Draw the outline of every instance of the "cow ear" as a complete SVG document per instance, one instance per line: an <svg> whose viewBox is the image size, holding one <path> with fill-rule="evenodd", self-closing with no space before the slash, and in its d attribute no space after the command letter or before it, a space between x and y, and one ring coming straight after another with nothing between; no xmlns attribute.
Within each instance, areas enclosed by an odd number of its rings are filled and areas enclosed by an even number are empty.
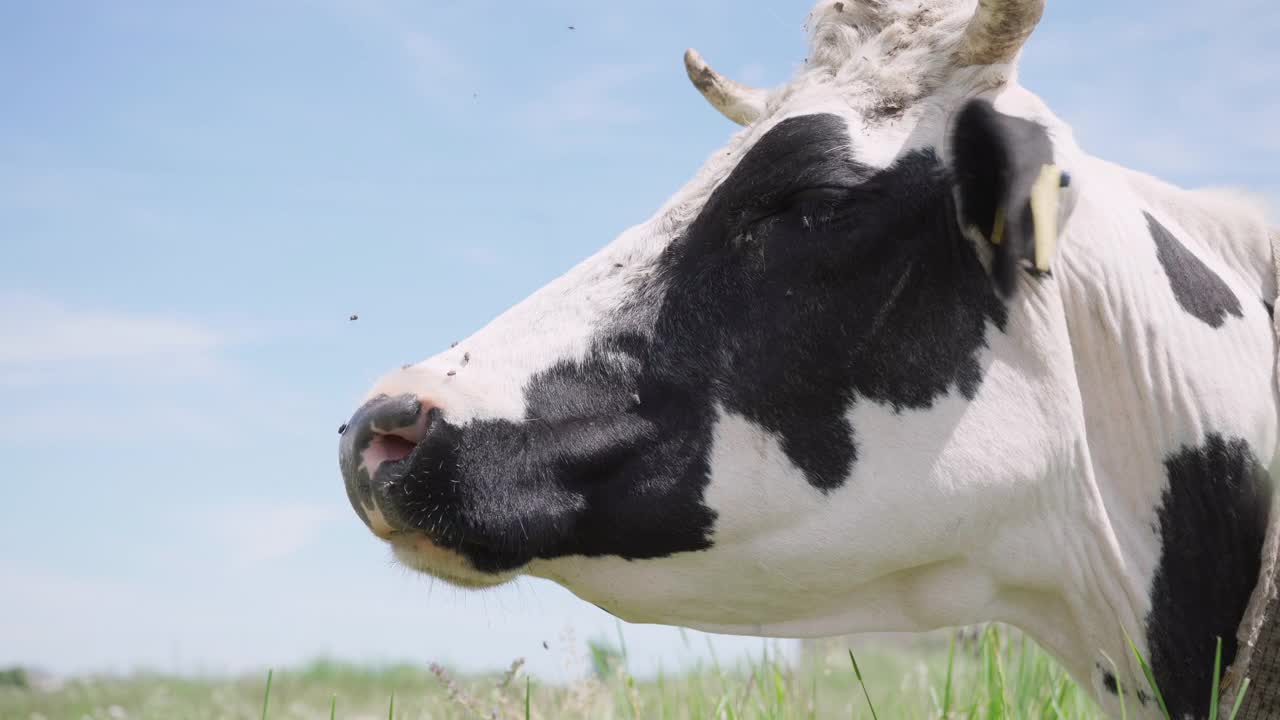
<svg viewBox="0 0 1280 720"><path fill-rule="evenodd" d="M976 231L991 248L991 270L997 289L1005 296L1012 295L1020 268L1038 274L1048 273L1050 259L1055 249L1059 224L1059 195L1069 178L1053 162L1053 147L1045 127L1028 120L999 113L987 100L974 99L968 102L956 118L951 134L950 161L957 193L959 220L963 227Z"/></svg>

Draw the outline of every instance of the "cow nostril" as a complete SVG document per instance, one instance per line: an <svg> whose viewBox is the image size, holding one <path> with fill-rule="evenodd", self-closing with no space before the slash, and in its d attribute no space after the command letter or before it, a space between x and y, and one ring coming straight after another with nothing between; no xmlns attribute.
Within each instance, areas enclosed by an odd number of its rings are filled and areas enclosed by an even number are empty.
<svg viewBox="0 0 1280 720"><path fill-rule="evenodd" d="M382 452L392 461L402 459L410 454L417 445L410 441L395 435L382 435L375 438L372 442L371 447L377 447Z"/></svg>
<svg viewBox="0 0 1280 720"><path fill-rule="evenodd" d="M428 418L428 413L419 413L414 419L413 424L389 429L380 428L376 422L372 425L371 429L374 435L374 441L382 441L388 443L398 441L409 446L410 451L419 442L425 434Z"/></svg>
<svg viewBox="0 0 1280 720"><path fill-rule="evenodd" d="M365 403L342 429L340 444L340 465L353 504L370 508L374 502L374 495L379 485L378 470L384 463L405 460L425 436L431 419L438 414L429 403L413 394L403 394L396 396L379 395Z"/></svg>
<svg viewBox="0 0 1280 720"><path fill-rule="evenodd" d="M402 460L410 455L417 444L396 434L383 434L379 433L374 436L363 453L362 464L367 470L371 477L375 476L379 467L386 463Z"/></svg>
<svg viewBox="0 0 1280 720"><path fill-rule="evenodd" d="M358 516L380 537L386 537L400 525L398 508L385 495L406 471L404 467L420 442L426 437L431 423L439 414L432 404L416 395L407 393L395 396L379 395L362 405L342 429L339 444L339 461L349 499Z"/></svg>
<svg viewBox="0 0 1280 720"><path fill-rule="evenodd" d="M428 404L413 396L402 396L374 406L366 420L368 433L366 445L360 449L361 465L371 479L376 477L378 469L384 463L398 461L408 457L426 434L432 413Z"/></svg>

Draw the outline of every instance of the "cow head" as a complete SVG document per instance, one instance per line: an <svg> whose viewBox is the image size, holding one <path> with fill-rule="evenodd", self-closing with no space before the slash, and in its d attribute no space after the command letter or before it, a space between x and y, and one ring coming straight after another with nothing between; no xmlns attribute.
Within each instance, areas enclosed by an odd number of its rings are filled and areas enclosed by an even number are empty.
<svg viewBox="0 0 1280 720"><path fill-rule="evenodd" d="M485 588L524 574L551 578L620 617L734 632L793 635L840 632L870 623L888 629L915 629L979 619L966 614L992 608L995 583L971 550L1014 540L993 537L990 513L1035 500L1036 483L1058 459L1051 408L1039 407L1060 372L1025 306L1047 301L1042 253L1062 214L1033 212L1032 196L1050 166L1071 154L1069 134L1014 78L1014 57L1041 14L1040 0L939 2L849 0L821 3L811 16L811 55L792 82L766 93L724 79L690 51L685 60L694 85L723 113L744 126L660 211L455 346L379 379L341 435L341 468L356 513L405 565L458 585Z"/></svg>

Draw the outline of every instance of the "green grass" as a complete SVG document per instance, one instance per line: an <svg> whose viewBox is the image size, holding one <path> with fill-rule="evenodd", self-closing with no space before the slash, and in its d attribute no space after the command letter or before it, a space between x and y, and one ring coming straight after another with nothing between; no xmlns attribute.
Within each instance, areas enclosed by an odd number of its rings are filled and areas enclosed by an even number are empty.
<svg viewBox="0 0 1280 720"><path fill-rule="evenodd" d="M810 654L794 666L767 649L750 663L724 668L715 659L686 672L636 680L628 674L625 645L594 642L580 666L590 668L587 679L568 686L545 685L524 675L520 659L502 674L461 677L442 667L391 666L374 668L323 661L293 670L274 670L259 677L200 679L152 675L76 680L53 692L0 687L0 718L153 718L166 720L216 718L489 718L678 719L817 718L970 718L988 720L1011 718L1102 718L1092 702L1040 648L1020 637L989 627L975 642L894 647L870 644L865 647L830 646L830 652Z"/></svg>

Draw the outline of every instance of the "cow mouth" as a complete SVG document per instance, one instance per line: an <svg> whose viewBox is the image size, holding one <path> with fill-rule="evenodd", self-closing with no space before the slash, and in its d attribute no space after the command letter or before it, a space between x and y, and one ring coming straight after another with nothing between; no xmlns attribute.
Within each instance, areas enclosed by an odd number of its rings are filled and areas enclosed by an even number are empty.
<svg viewBox="0 0 1280 720"><path fill-rule="evenodd" d="M394 492L405 473L411 458L429 431L436 414L412 394L393 397L381 395L371 399L359 408L349 422L340 427L339 460L349 499L356 513L375 534L384 539L407 528L395 510Z"/></svg>
<svg viewBox="0 0 1280 720"><path fill-rule="evenodd" d="M340 463L352 507L374 534L390 545L396 558L404 565L462 587L487 587L507 581L529 560L525 549L508 541L494 541L495 533L476 522L468 511L468 495L480 481L457 471L457 448L463 443L463 430L444 421L441 413L411 394L396 397L378 396L364 404L341 430Z"/></svg>
<svg viewBox="0 0 1280 720"><path fill-rule="evenodd" d="M507 581L535 559L576 553L578 525L589 515L588 508L606 492L605 488L651 446L656 431L652 422L622 403L591 416L517 421L474 420L462 426L451 424L443 414L411 394L397 397L378 396L361 407L344 430L340 445L341 465L352 507L374 534L390 544L397 558L405 565L465 587L487 586Z"/></svg>
<svg viewBox="0 0 1280 720"><path fill-rule="evenodd" d="M417 446L417 443L395 435L385 435L379 434L373 438L363 454L362 462L370 476L375 476L384 464L391 463L396 463L408 457Z"/></svg>
<svg viewBox="0 0 1280 720"><path fill-rule="evenodd" d="M434 508L426 509L412 500L412 486L415 482L414 460L423 443L406 439L402 433L374 433L361 454L356 470L356 482L366 482L368 486L351 492L353 507L373 533L389 545L394 558L403 566L465 589L481 589L505 583L515 576L515 572L497 572L479 569L477 558L493 558L493 552L480 538L456 532L454 521ZM505 567L514 563L500 562Z"/></svg>

